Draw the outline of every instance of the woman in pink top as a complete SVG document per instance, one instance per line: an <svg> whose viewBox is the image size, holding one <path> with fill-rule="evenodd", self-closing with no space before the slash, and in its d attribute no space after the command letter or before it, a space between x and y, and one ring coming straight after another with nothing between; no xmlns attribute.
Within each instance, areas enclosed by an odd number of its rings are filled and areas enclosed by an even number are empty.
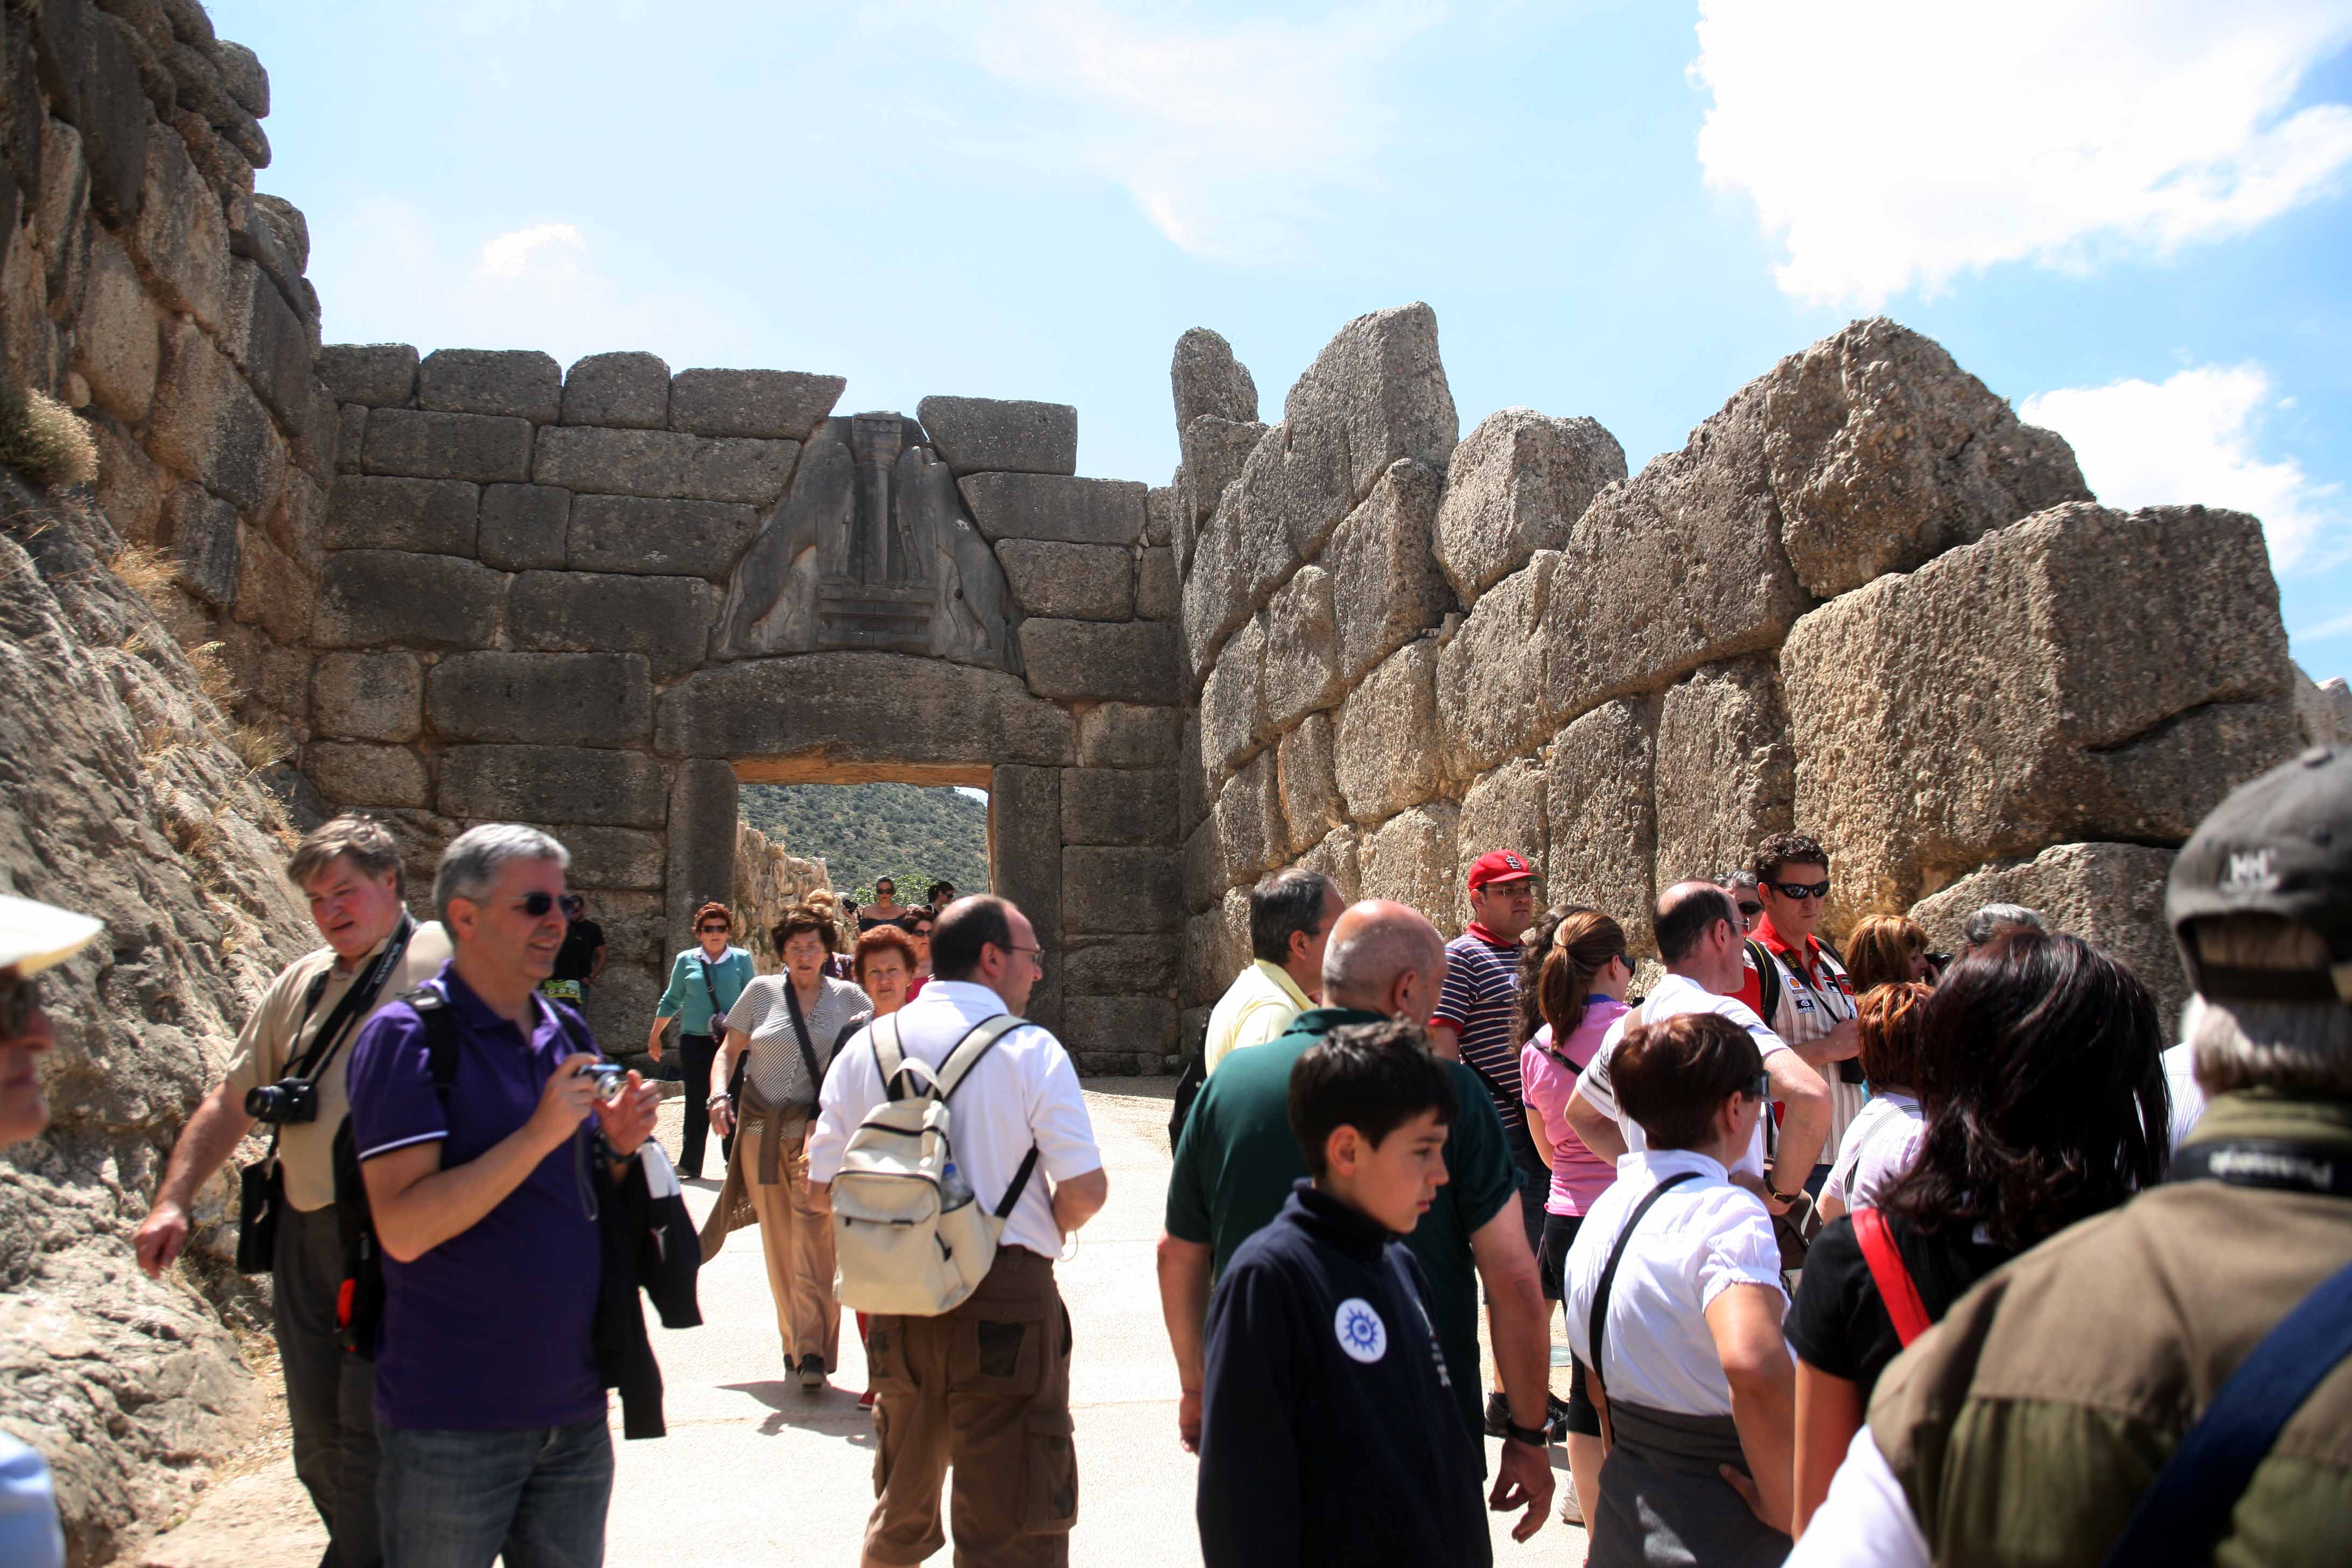
<svg viewBox="0 0 2352 1568"><path fill-rule="evenodd" d="M1615 1179L1614 1164L1591 1152L1570 1127L1564 1112L1582 1068L1591 1062L1609 1027L1627 1011L1623 998L1633 975L1624 932L1613 919L1590 908L1564 907L1550 910L1527 936L1522 960L1521 1065L1524 1099L1543 1135L1535 1142L1551 1173L1538 1264L1546 1300L1560 1301L1564 1264L1582 1215ZM1586 1391L1583 1366L1572 1363L1570 1394L1564 1421L1575 1498L1594 1494L1603 1454L1597 1412ZM1562 1518L1575 1523L1570 1500L1563 1500Z"/></svg>

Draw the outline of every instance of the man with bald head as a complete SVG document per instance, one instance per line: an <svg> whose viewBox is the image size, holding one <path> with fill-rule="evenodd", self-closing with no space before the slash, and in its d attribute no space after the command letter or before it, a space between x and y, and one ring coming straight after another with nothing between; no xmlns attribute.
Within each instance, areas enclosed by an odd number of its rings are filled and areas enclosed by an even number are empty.
<svg viewBox="0 0 2352 1568"><path fill-rule="evenodd" d="M1331 1030L1346 1025L1400 1019L1425 1026L1437 1002L1447 963L1443 937L1421 913L1396 902L1367 900L1349 907L1329 930L1322 966L1322 1005L1301 1013L1286 1034L1227 1058L1196 1100L1176 1152L1159 1260L1163 1310L1181 1373L1180 1437L1191 1449L1200 1431L1205 1319L1213 1281L1240 1242L1272 1221L1307 1171L1288 1120L1289 1079L1294 1063ZM1514 1436L1506 1440L1490 1504L1499 1511L1525 1506L1531 1510L1518 1529L1531 1533L1542 1518L1555 1485L1543 1444L1549 1371L1547 1312L1520 1215L1517 1178L1499 1118L1475 1075L1458 1062L1448 1062L1461 1110L1444 1147L1448 1178L1409 1240L1428 1279L1431 1310L1467 1443L1482 1449L1476 1283L1486 1282Z"/></svg>

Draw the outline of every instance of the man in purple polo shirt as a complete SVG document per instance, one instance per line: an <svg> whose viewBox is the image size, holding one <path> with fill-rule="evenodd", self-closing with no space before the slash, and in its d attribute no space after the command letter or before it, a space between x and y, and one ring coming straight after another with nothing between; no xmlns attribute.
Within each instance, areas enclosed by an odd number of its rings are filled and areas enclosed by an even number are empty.
<svg viewBox="0 0 2352 1568"><path fill-rule="evenodd" d="M544 832L497 823L463 833L441 857L433 896L456 955L433 982L455 1021L458 1058L446 1100L429 1074L426 1024L414 1005L397 1002L377 1015L355 1044L349 1074L352 1128L384 1260L385 1315L376 1359L375 1402L383 1450L378 1492L386 1568L486 1568L501 1552L509 1568L592 1568L600 1563L614 1466L604 1390L592 1342L602 1254L590 1160L612 1160L614 1176L653 1130L658 1091L632 1073L609 1104L581 1069L600 1059L585 1032L537 994L564 941L566 849Z"/></svg>

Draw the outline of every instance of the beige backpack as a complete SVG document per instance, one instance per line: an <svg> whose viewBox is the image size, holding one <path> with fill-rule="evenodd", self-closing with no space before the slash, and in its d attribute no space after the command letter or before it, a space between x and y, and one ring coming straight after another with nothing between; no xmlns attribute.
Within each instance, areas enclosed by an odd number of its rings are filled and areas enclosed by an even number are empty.
<svg viewBox="0 0 2352 1568"><path fill-rule="evenodd" d="M934 1317L950 1311L971 1295L992 1264L1000 1236L1040 1156L1034 1144L994 1210L982 1209L955 1157L950 1097L999 1038L1027 1021L1006 1013L984 1021L967 1032L936 1070L904 1055L895 1015L875 1021L868 1031L886 1096L850 1136L830 1192L835 1233L837 1300L856 1310L883 1314Z"/></svg>

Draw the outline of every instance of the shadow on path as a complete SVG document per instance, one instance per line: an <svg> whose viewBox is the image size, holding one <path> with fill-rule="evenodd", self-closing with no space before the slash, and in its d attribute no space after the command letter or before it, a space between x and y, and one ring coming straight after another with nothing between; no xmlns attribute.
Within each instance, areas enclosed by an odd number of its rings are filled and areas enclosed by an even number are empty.
<svg viewBox="0 0 2352 1568"><path fill-rule="evenodd" d="M819 1395L805 1394L796 1381L768 1380L757 1382L718 1385L725 1391L747 1394L772 1411L757 1429L763 1436L774 1436L789 1428L842 1437L852 1447L871 1449L877 1444L870 1414L856 1405L855 1393L829 1384Z"/></svg>

